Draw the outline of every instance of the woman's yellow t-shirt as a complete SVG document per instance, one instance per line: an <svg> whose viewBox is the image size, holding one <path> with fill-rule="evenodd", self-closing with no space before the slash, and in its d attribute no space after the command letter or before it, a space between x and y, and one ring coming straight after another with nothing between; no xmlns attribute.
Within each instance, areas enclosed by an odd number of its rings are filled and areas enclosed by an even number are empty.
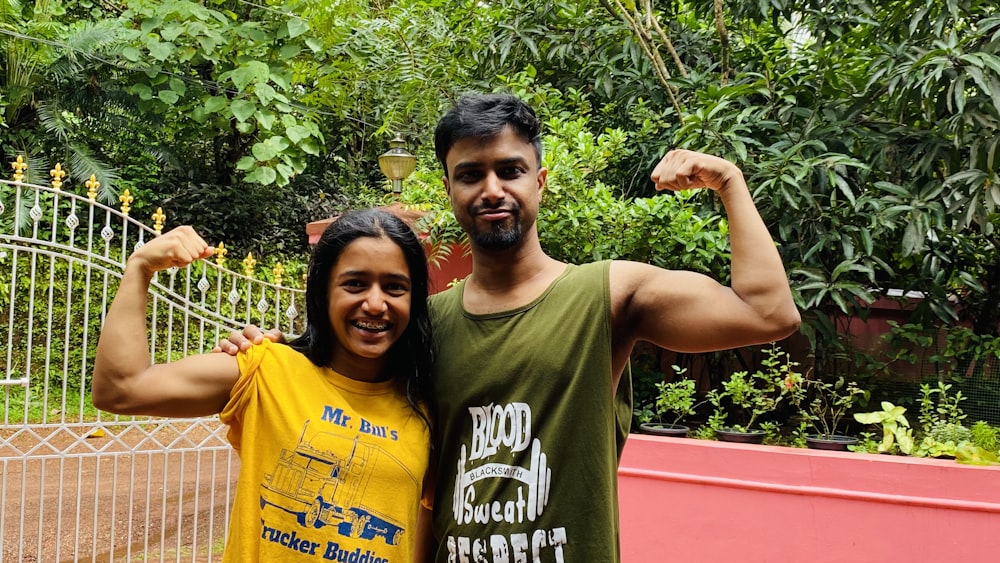
<svg viewBox="0 0 1000 563"><path fill-rule="evenodd" d="M223 561L334 561L354 563L403 563L411 559L422 485L428 462L430 443L429 429L392 382L371 383L352 380L329 369L315 366L304 355L287 346L265 342L237 355L241 374L220 417L230 427L228 437L240 456L241 466Z"/></svg>

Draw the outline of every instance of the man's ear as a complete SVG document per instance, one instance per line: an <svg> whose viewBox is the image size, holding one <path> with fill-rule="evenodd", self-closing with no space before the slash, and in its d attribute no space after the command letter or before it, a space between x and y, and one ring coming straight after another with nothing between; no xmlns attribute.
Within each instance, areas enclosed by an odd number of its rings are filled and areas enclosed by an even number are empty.
<svg viewBox="0 0 1000 563"><path fill-rule="evenodd" d="M544 168L540 168L537 176L538 190L540 195L544 193L547 177L547 168L542 167Z"/></svg>
<svg viewBox="0 0 1000 563"><path fill-rule="evenodd" d="M443 176L442 177L442 181L448 195L450 196L450 185L448 177L445 175Z"/></svg>

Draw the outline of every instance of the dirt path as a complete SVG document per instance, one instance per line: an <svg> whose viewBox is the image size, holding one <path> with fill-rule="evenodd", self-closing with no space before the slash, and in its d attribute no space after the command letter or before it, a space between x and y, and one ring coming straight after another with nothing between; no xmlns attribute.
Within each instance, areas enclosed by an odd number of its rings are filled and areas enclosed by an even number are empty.
<svg viewBox="0 0 1000 563"><path fill-rule="evenodd" d="M67 453L53 454L62 441L72 442L73 438L49 438L39 455L25 454L14 456L0 448L0 523L0 562L141 561L218 561L225 538L225 525L238 471L238 457L199 427L187 435L183 429L169 431L184 438L184 447L171 447L170 441L156 437L168 447L149 445L148 432L126 432L101 438L87 438L86 448L110 450L102 454ZM185 447L200 441L213 444L199 448ZM67 443L65 449L74 452L73 444ZM128 451L138 443L140 451Z"/></svg>

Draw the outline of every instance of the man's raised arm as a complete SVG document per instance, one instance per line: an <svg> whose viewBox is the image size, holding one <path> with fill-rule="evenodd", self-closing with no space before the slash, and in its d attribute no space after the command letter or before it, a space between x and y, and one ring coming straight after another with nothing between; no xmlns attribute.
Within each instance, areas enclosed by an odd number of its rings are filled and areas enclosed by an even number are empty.
<svg viewBox="0 0 1000 563"><path fill-rule="evenodd" d="M741 170L729 161L710 155L686 150L675 150L667 154L656 167L651 176L658 190L676 190L705 187L715 190L722 200L728 218L731 253L731 285L727 287L704 275L687 271L672 271L632 262L614 262L611 271L612 307L616 346L621 343L629 348L635 341L646 340L668 349L691 352L731 348L768 342L786 337L799 328L800 316L793 300L783 264L773 241L755 206Z"/></svg>

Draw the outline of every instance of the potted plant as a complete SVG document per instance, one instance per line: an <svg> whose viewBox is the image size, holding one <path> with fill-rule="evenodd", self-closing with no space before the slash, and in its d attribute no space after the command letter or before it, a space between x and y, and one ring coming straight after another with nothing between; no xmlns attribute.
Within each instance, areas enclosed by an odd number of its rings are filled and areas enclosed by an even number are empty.
<svg viewBox="0 0 1000 563"><path fill-rule="evenodd" d="M807 446L814 449L847 450L849 445L858 443L858 438L840 434L840 425L846 415L858 400L867 400L870 395L869 391L861 389L856 382L847 382L843 376L832 382L819 379L804 379L803 386L812 393L812 398L800 411L803 421L816 432L804 434L804 438Z"/></svg>
<svg viewBox="0 0 1000 563"><path fill-rule="evenodd" d="M887 401L881 402L882 410L863 413L854 413L854 419L861 423L881 426L883 433L882 442L877 443L876 452L881 453L897 453L910 454L914 446L913 434L908 421L905 416L906 407L895 405Z"/></svg>
<svg viewBox="0 0 1000 563"><path fill-rule="evenodd" d="M785 399L798 405L805 394L801 385L802 377L795 369L798 364L790 359L790 355L774 344L765 351L766 356L761 362L761 368L752 373L745 371L734 372L722 385L722 389L713 389L706 398L715 407L707 425L719 440L752 443L762 443L766 435L776 431L776 425L768 422L760 423L761 416L774 411Z"/></svg>
<svg viewBox="0 0 1000 563"><path fill-rule="evenodd" d="M687 370L676 365L672 365L677 379L670 382L660 382L656 384L658 395L655 402L655 412L648 414L640 425L640 429L647 433L679 437L685 437L690 430L688 426L680 424L683 418L695 414L697 408L707 401L696 402L695 381L691 379L681 378Z"/></svg>

